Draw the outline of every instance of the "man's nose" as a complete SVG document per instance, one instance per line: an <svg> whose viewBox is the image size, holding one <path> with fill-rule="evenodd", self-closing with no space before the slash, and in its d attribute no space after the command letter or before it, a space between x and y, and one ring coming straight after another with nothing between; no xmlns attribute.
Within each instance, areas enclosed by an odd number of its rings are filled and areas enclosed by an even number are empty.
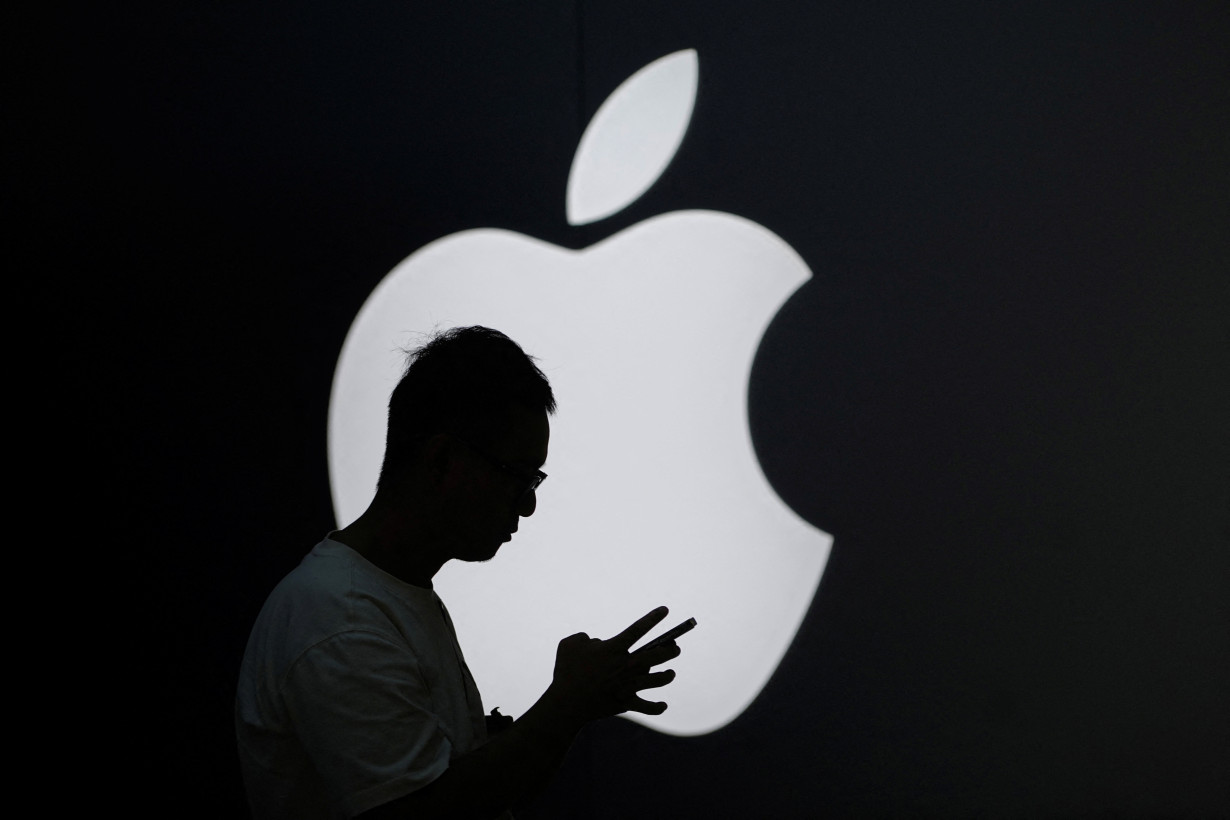
<svg viewBox="0 0 1230 820"><path fill-rule="evenodd" d="M517 510L518 515L522 517L528 517L532 515L536 508L536 491L532 489L525 492L518 501Z"/></svg>

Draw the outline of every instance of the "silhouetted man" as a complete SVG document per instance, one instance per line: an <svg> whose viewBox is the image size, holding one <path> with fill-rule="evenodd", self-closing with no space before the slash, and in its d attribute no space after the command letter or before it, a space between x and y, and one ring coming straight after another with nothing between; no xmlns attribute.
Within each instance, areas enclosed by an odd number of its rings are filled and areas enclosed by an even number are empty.
<svg viewBox="0 0 1230 820"><path fill-rule="evenodd" d="M674 672L649 670L680 653L674 643L630 655L628 649L666 615L665 607L653 611L607 642L573 634L559 643L552 685L525 715L489 738L480 695L467 668L445 606L432 588L432 579L447 560L488 561L535 510L555 404L547 379L520 347L498 331L475 327L443 332L415 352L390 401L386 451L375 499L358 520L319 543L270 595L252 631L241 670L236 705L238 747L250 804L256 819L494 817L531 795L554 771L580 728L592 720L630 710L659 715L667 705L642 699L638 692L668 684Z"/></svg>

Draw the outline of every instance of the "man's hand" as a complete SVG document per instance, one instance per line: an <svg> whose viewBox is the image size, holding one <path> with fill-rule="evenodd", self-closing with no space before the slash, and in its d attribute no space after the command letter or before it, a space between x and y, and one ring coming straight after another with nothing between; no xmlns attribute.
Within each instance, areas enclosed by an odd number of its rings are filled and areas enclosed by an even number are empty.
<svg viewBox="0 0 1230 820"><path fill-rule="evenodd" d="M598 640L581 633L566 638L559 643L553 682L542 698L511 726L493 735L489 742L453 760L447 770L429 785L363 815L364 820L391 818L491 818L535 792L558 766L577 732L589 721L629 711L661 715L667 704L642 700L639 691L664 686L676 677L673 671L649 672L652 668L681 654L674 642L629 654L629 649L668 613L665 607L655 609L609 640Z"/></svg>
<svg viewBox="0 0 1230 820"><path fill-rule="evenodd" d="M618 635L608 640L598 640L580 632L559 642L553 681L548 693L565 713L579 725L600 718L631 711L654 715L663 713L667 707L665 703L648 701L638 696L641 691L666 685L675 678L672 670L650 672L651 668L680 655L680 649L672 642L645 651L629 654L630 647L667 616L667 607L659 607L639 619Z"/></svg>

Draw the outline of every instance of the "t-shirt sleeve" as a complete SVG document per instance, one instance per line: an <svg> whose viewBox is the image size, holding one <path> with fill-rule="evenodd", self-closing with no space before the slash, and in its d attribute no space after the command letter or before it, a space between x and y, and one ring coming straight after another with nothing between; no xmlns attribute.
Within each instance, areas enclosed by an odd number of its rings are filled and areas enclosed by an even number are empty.
<svg viewBox="0 0 1230 820"><path fill-rule="evenodd" d="M296 660L283 682L283 693L291 721L335 808L351 817L419 789L441 775L448 765L452 748L434 712L428 680L410 648L376 632L344 632L313 645Z"/></svg>

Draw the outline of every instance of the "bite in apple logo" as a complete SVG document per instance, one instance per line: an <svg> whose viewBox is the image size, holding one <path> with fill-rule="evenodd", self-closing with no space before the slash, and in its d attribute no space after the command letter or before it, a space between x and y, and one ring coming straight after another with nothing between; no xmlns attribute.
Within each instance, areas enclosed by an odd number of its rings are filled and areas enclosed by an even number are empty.
<svg viewBox="0 0 1230 820"><path fill-rule="evenodd" d="M438 327L480 324L500 329L536 358L554 386L560 409L553 420L547 483L539 493L538 511L487 567L449 562L436 577L486 703L516 716L530 706L549 683L556 643L567 634L612 635L649 608L666 603L677 620L695 616L700 626L685 638L664 715L627 717L676 736L710 733L735 719L761 691L791 643L818 586L833 539L795 514L772 490L755 457L747 423L747 389L754 356L769 321L811 272L789 245L762 226L726 213L684 210L647 219L590 247L575 252L501 229L469 229L429 243L398 264L376 287L352 323L337 364L329 411L328 452L333 499L339 528L355 520L373 497L383 449L388 398L404 367L404 350ZM691 117L697 82L697 53L687 49L659 59L630 77L607 99L585 131L571 169L566 199L568 219L574 226L604 218L632 202L654 182L678 149Z"/></svg>

